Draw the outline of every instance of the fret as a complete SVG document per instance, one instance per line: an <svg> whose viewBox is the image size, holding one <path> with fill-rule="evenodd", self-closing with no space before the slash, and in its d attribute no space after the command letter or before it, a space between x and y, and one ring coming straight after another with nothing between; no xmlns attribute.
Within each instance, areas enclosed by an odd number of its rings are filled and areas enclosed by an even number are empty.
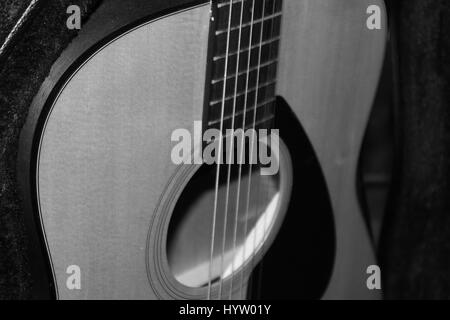
<svg viewBox="0 0 450 320"><path fill-rule="evenodd" d="M224 109L224 117L226 117L233 114L233 112L238 113L246 109L250 109L251 107L255 105L256 91L235 98L227 101L222 105L222 103L216 104L210 107L209 114L209 119L220 119L222 112L222 106ZM265 101L269 100L275 96L275 85L267 87L262 90L258 91L258 104L262 104Z"/></svg>
<svg viewBox="0 0 450 320"><path fill-rule="evenodd" d="M273 121L275 117L272 113L272 115L267 115L267 116L260 119L256 122L254 123L250 123L245 126L244 130L253 129L257 130L262 129L271 129L272 120ZM231 137L235 132L232 133L224 131L222 135L223 138ZM246 139L245 143L248 143L249 139ZM234 146L235 148L239 145L235 144ZM213 140L209 140L208 143L209 143ZM224 152L226 152L226 150L224 147ZM249 146L245 147L249 149Z"/></svg>
<svg viewBox="0 0 450 320"><path fill-rule="evenodd" d="M218 8L217 13L217 18L216 29L219 30L228 29L228 26L233 27L241 24L241 15L242 3L235 3L233 7L231 14L231 23L229 23L229 6L225 6ZM247 23L251 22L252 18L252 1L245 1L242 13L242 22ZM253 15L254 20L262 18L262 6L260 1L255 2L255 12Z"/></svg>
<svg viewBox="0 0 450 320"><path fill-rule="evenodd" d="M248 58L249 52L247 51L241 54L239 58L239 65L238 72L244 71L248 69L252 69L258 65L258 61L263 64L271 60L275 60L278 55L278 43L271 43L273 44L262 48L261 60L259 61L259 48L253 49L250 53L250 65L248 62ZM222 60L217 60L212 62L212 78L215 79L223 78L225 71L225 62L222 58ZM236 71L237 55L235 55L228 58L228 70L227 74L234 74Z"/></svg>
<svg viewBox="0 0 450 320"><path fill-rule="evenodd" d="M269 129L271 129L271 125L273 120L274 120L275 116L272 111L272 113L268 113L260 116L258 118L254 123L253 119L249 119L246 122L245 126L245 130L255 128L256 130L264 128ZM231 129L230 120L229 120L224 123L224 128L223 133L225 137L226 132L226 128ZM209 126L209 128L220 130L220 123L217 123L217 124ZM242 119L238 119L241 120L241 125L234 129L242 128ZM265 126L262 125L265 124Z"/></svg>
<svg viewBox="0 0 450 320"><path fill-rule="evenodd" d="M243 19L244 23L251 21L253 2L252 0L247 0L243 1L233 1L233 8L232 15L231 26L235 26L236 24L240 23L240 14L242 3L244 4ZM227 28L229 24L228 18L229 16L230 1L225 1L218 4L218 19L217 30ZM266 0L265 5L264 12L266 16L281 11L281 0ZM263 1L255 0L254 5L255 7L253 17L254 20L262 18L262 5Z"/></svg>
<svg viewBox="0 0 450 320"><path fill-rule="evenodd" d="M246 44L247 49L250 41L250 35L251 29L253 34L252 37L252 46L258 45L261 39L260 36L262 23L256 23L253 27L249 26L244 27L241 29L236 29L230 32L230 34L226 33L221 34L216 36L216 42L215 55L220 55L226 53L227 44L231 52L238 50L239 46L239 38L241 41L241 48L242 44ZM267 20L263 25L263 32L262 41L264 42L271 39L276 38L280 36L281 26L281 16L278 16L273 19Z"/></svg>
<svg viewBox="0 0 450 320"><path fill-rule="evenodd" d="M237 30L241 28L246 28L251 26L251 21L249 21L244 23L241 26L238 22L238 24L225 29L217 30L215 33L216 36L223 34L227 34L229 30L231 32ZM276 13L269 15L262 18L255 19L253 22L254 25L259 25L257 24L265 23L268 21L281 17L281 13Z"/></svg>
<svg viewBox="0 0 450 320"><path fill-rule="evenodd" d="M230 2L230 0L218 0L217 3L218 1L217 7L220 8L224 7L225 6L229 6ZM244 4L248 2L248 3L252 4L253 1L251 0L232 0L232 3L233 5L240 4L243 2L244 2ZM266 4L266 7L270 7L271 9L274 5L273 2L275 1L273 0L265 0ZM275 7L279 9L281 6L281 2L280 0L276 0ZM262 2L262 0L254 0L256 1L255 4L261 4Z"/></svg>
<svg viewBox="0 0 450 320"><path fill-rule="evenodd" d="M244 70L240 72L236 75L229 75L225 78L219 78L211 81L212 86L213 90L218 86L222 89L221 83L224 82L230 83L233 82L233 86L236 78L238 82L245 81L248 77L248 81L250 85L256 84L257 71L260 70L259 81L263 83L275 78L276 74L275 75L277 64L275 63L266 63L261 65L254 67L248 70Z"/></svg>
<svg viewBox="0 0 450 320"><path fill-rule="evenodd" d="M225 102L234 99L235 95L237 98L244 96L247 91L247 95L252 94L257 90L256 86L253 86L246 91L245 92L245 90L239 92L238 91L236 95L234 93L225 97ZM276 81L274 80L264 83L259 85L258 88L259 91L264 90L268 87L273 86L274 88ZM222 104L223 99L221 98L219 99L213 100L210 102L210 106L213 106L218 104Z"/></svg>
<svg viewBox="0 0 450 320"><path fill-rule="evenodd" d="M252 67L247 70L240 70L237 75L236 73L227 75L226 80L227 81L230 79L235 78L236 76L240 77L239 76L245 75L250 72L256 71L258 68L262 68L274 65L279 60L275 59L273 59L256 66L256 65ZM214 79L210 82L213 84L215 84L219 82L224 81L224 79L223 77L219 77L221 78Z"/></svg>
<svg viewBox="0 0 450 320"><path fill-rule="evenodd" d="M242 51L237 51L231 52L230 51L229 56L233 56L239 54L237 53L241 54L250 50L258 49L259 51L259 47L263 47L279 41L280 39L279 37L275 37L275 38L270 39L260 43L261 44L257 44L250 46L252 47L247 47L243 49L240 50ZM226 58L226 54L224 54L217 56L213 57L214 62L215 61L219 60L224 59Z"/></svg>
<svg viewBox="0 0 450 320"><path fill-rule="evenodd" d="M254 103L252 104L248 104L251 106L245 109L246 114L247 113L251 113L253 115L250 117L246 117L246 119L251 119L253 122L253 116L255 109L266 107L270 104L274 103L276 99L275 98L271 98L263 101L257 104L255 108ZM232 112L224 116L223 120L226 121L231 119L234 117L242 116L244 113L244 109L240 109L242 110L237 111L234 113ZM208 121L208 125L213 125L219 123L222 119L219 117L212 120ZM241 123L236 123L236 127L242 126L241 125L243 118L241 122ZM272 107L271 105L270 108Z"/></svg>
<svg viewBox="0 0 450 320"><path fill-rule="evenodd" d="M230 0L219 0L219 2L217 6L219 8L226 7L224 6L229 6L230 2ZM243 2L250 2L253 0L232 0L232 4L239 4Z"/></svg>
<svg viewBox="0 0 450 320"><path fill-rule="evenodd" d="M260 69L259 76L258 80L258 69L248 73L248 77L246 73L238 77L230 79L225 82L226 88L225 92L225 96L232 95L235 93L235 85L237 80L237 92L245 90L247 82L248 80L249 86L253 86L259 83L263 83L274 80L276 76L276 70L277 72L276 64L270 65ZM223 96L223 90L224 82L222 81L211 85L211 99L216 100Z"/></svg>
<svg viewBox="0 0 450 320"><path fill-rule="evenodd" d="M256 110L256 116L254 113L254 108L247 110L245 114L245 127L251 127L255 122L255 125L263 120L266 121L269 119L274 117L275 103L273 102L258 107ZM223 120L223 125L224 133L226 129L236 129L243 127L244 116L244 112L228 117ZM208 128L220 129L221 119L213 119L208 122ZM232 126L234 118L234 128ZM272 100L275 101L275 99Z"/></svg>
<svg viewBox="0 0 450 320"><path fill-rule="evenodd" d="M266 115L256 120L255 124L251 127L250 126L246 126L246 129L253 128L257 129L256 130L265 128L266 129L272 129L272 123L275 118L275 115L273 111L272 110L271 114Z"/></svg>

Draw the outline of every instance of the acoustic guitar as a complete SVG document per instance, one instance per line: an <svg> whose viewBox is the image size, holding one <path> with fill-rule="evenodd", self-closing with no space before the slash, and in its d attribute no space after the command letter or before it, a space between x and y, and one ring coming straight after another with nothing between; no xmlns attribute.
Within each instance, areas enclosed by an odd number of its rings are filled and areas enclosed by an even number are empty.
<svg viewBox="0 0 450 320"><path fill-rule="evenodd" d="M21 134L19 178L33 241L32 263L36 297L68 299L379 299L380 291L367 288L367 268L376 263L370 236L358 198L357 171L360 148L382 66L386 37L385 7L381 0L151 0L112 0L102 2L56 62L32 103L26 125ZM374 31L367 27L367 8L374 5L381 9L382 28ZM215 161L205 161L209 151Z"/></svg>

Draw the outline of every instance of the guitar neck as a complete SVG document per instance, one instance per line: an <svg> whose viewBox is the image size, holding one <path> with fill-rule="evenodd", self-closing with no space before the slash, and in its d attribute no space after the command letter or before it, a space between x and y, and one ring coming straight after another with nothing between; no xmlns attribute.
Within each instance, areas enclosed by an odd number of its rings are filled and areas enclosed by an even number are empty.
<svg viewBox="0 0 450 320"><path fill-rule="evenodd" d="M213 14L208 62L210 71L207 77L207 93L205 111L207 128L215 128L220 130L243 128L270 128L275 115L275 95L277 67L281 26L282 0L244 0L242 1L220 1L213 4Z"/></svg>

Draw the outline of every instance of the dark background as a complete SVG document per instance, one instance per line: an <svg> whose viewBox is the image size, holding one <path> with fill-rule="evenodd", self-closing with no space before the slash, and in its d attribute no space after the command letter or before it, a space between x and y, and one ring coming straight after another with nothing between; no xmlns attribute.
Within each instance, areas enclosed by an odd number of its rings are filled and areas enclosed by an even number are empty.
<svg viewBox="0 0 450 320"><path fill-rule="evenodd" d="M392 190L386 214L379 250L384 278L385 294L387 298L436 299L450 299L450 118L450 31L450 1L444 0L391 0L393 36L395 51L395 93L397 98L394 110L395 154Z"/></svg>
<svg viewBox="0 0 450 320"><path fill-rule="evenodd" d="M450 0L393 0L388 3L390 16L390 41L383 74L369 125L361 158L362 179L375 242L379 244L378 253L382 270L384 295L388 299L450 298L450 217L449 212L450 184L449 174L450 158L450 121L449 117L450 45L449 24ZM71 3L81 6L83 19L87 19L99 2L95 0L51 0L39 7L7 51L0 56L0 299L29 299L32 286L26 252L28 241L23 223L23 213L17 187L16 175L18 137L25 120L30 102L58 56L76 34L65 27L66 9ZM4 0L0 5L0 44L4 40L29 3L29 0Z"/></svg>

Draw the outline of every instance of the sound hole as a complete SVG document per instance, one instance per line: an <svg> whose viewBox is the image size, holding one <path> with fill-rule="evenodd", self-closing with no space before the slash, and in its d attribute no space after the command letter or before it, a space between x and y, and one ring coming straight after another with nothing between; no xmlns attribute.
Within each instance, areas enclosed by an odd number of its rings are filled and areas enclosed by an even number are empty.
<svg viewBox="0 0 450 320"><path fill-rule="evenodd" d="M196 288L208 286L210 274L213 283L226 279L250 264L256 264L255 258L266 246L268 237L277 221L282 217L280 206L287 194L283 177L288 176L284 167L275 175L269 176L260 175L260 166L253 164L251 176L248 165L241 165L241 175L239 175L239 165L233 165L222 165L219 182L213 252L213 257L211 261L212 223L214 212L216 169L216 165L202 165L194 175L184 189L176 205L169 225L167 241L167 255L170 268L175 278L183 285ZM227 204L228 168L230 168L230 181L228 191L228 204Z"/></svg>

